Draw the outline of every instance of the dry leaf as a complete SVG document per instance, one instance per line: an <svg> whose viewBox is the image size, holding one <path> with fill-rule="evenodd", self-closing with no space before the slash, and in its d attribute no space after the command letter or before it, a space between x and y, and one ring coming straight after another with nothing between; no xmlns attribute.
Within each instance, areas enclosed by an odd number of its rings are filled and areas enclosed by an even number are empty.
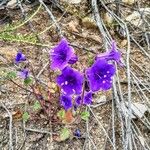
<svg viewBox="0 0 150 150"><path fill-rule="evenodd" d="M57 91L58 93L57 84L54 82L48 82L48 91L52 94L56 93Z"/></svg>
<svg viewBox="0 0 150 150"><path fill-rule="evenodd" d="M35 94L38 94L36 95L40 94L40 90L39 86L35 86L33 89Z"/></svg>
<svg viewBox="0 0 150 150"><path fill-rule="evenodd" d="M13 119L18 120L22 119L22 115L23 115L22 111L19 109L16 110L12 112L11 112ZM3 119L9 118L9 117L8 113L4 113L3 115Z"/></svg>
<svg viewBox="0 0 150 150"><path fill-rule="evenodd" d="M69 30L72 32L78 32L78 31L77 27L78 23L77 21L70 21L68 24Z"/></svg>
<svg viewBox="0 0 150 150"><path fill-rule="evenodd" d="M92 40L96 42L101 44L102 42L102 41L100 37L101 36L98 36L93 34L89 34L89 32L88 31L84 31L81 36L82 37L83 37L87 39Z"/></svg>
<svg viewBox="0 0 150 150"><path fill-rule="evenodd" d="M72 123L74 119L71 111L72 110L68 110L65 114L65 116L63 122L66 123Z"/></svg>
<svg viewBox="0 0 150 150"><path fill-rule="evenodd" d="M13 119L18 120L22 119L23 112L22 111L18 109L18 111L17 109L13 115Z"/></svg>
<svg viewBox="0 0 150 150"><path fill-rule="evenodd" d="M101 44L102 42L101 38L99 37L101 36L91 35L90 35L89 39L91 39L96 42Z"/></svg>

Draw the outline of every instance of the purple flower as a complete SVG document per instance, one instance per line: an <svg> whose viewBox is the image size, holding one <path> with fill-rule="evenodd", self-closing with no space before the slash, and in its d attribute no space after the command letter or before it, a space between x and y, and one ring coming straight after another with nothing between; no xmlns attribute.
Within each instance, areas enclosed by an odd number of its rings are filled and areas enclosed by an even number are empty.
<svg viewBox="0 0 150 150"><path fill-rule="evenodd" d="M19 51L16 56L15 58L15 62L18 63L26 60L26 58L24 54L23 55L21 51Z"/></svg>
<svg viewBox="0 0 150 150"><path fill-rule="evenodd" d="M73 106L72 103L72 98L70 96L62 95L60 98L60 102L62 106L63 106L65 110L67 110Z"/></svg>
<svg viewBox="0 0 150 150"><path fill-rule="evenodd" d="M29 71L26 69L24 69L19 72L19 76L24 79L27 79L29 76Z"/></svg>
<svg viewBox="0 0 150 150"><path fill-rule="evenodd" d="M114 64L109 64L107 61L102 59L98 59L92 66L93 67L91 67L86 70L86 74L89 81L90 89L94 92L101 90L99 89L103 90L107 90L111 88L112 86L112 78L115 73L115 71L116 71L114 66L112 65Z"/></svg>
<svg viewBox="0 0 150 150"><path fill-rule="evenodd" d="M63 92L68 95L75 94L80 94L82 92L83 76L81 73L75 70L70 67L67 67L62 70L62 74L58 76L57 77L57 84L61 87Z"/></svg>
<svg viewBox="0 0 150 150"><path fill-rule="evenodd" d="M79 129L76 129L74 133L75 136L77 137L81 137L81 133Z"/></svg>
<svg viewBox="0 0 150 150"><path fill-rule="evenodd" d="M78 106L81 104L81 100L82 100L80 95L76 97L75 100L75 105Z"/></svg>
<svg viewBox="0 0 150 150"><path fill-rule="evenodd" d="M92 92L87 92L84 97L83 102L85 105L90 105L92 102Z"/></svg>
<svg viewBox="0 0 150 150"><path fill-rule="evenodd" d="M118 51L117 50L115 41L112 41L112 46L110 51L109 49L109 51L102 54L96 56L96 60L99 59L104 59L108 61L111 60L117 61L115 62L120 63L121 55L122 54Z"/></svg>
<svg viewBox="0 0 150 150"><path fill-rule="evenodd" d="M77 58L74 53L74 49L70 46L69 45L69 44L65 38L63 38L56 47L53 48L50 53L51 58L52 62L51 63L51 67L53 70L57 69L61 69L61 70L65 68L68 64L70 62L71 64L75 62L76 62Z"/></svg>

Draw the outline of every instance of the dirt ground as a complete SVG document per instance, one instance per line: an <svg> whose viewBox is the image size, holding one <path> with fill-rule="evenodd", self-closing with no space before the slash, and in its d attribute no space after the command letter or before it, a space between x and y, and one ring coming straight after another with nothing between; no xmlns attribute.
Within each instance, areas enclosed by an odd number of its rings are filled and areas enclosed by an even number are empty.
<svg viewBox="0 0 150 150"><path fill-rule="evenodd" d="M0 150L91 150L126 150L130 149L123 140L128 135L127 130L127 121L126 117L128 110L129 94L131 91L131 103L137 103L142 105L138 109L146 108L141 117L135 115L131 120L131 144L133 150L148 150L150 147L150 116L149 112L150 102L150 74L149 56L150 50L150 3L145 0L136 1L131 4L125 0L121 2L115 1L102 1L105 5L99 1L97 2L98 12L103 24L104 31L99 28L98 21L94 19L94 4L95 0L83 0L77 4L72 4L66 0L54 1L45 1L46 9L36 1L32 3L26 2L10 4L4 3L0 8ZM33 106L36 99L35 95L25 90L26 89L33 90L29 87L24 86L22 80L18 77L13 82L5 78L8 72L18 70L23 66L14 64L14 60L16 53L20 50L25 54L31 65L30 68L34 70L34 75L38 77L38 82L40 83L42 94L47 97L48 84L51 76L53 81L55 76L54 72L50 72L49 59L49 50L58 43L60 39L60 34L66 37L74 48L76 53L79 57L79 62L72 67L82 70L90 66L96 54L106 51L106 42L102 36L106 34L109 40L109 35L116 41L118 49L121 50L123 67L119 66L114 82L114 87L110 90L106 92L102 91L94 95L92 106L82 109L88 109L90 113L90 118L86 121L78 119L72 123L66 124L58 121L57 114L58 110L60 110L58 93L55 93L55 97L51 102L47 102L51 107L50 120L46 115L42 109L34 112ZM130 35L128 40L128 34L125 34L125 29L121 28L118 22L108 14L108 9L125 22ZM67 127L71 133L68 140L60 141L59 136L60 131L63 127ZM127 17L137 11L141 12L141 8L148 9L148 13L143 12L143 18L138 19L136 17L129 21ZM25 122L22 118L24 112L29 112L30 116L29 120ZM81 130L81 137L79 138L74 135L76 129ZM127 64L127 55L130 44L130 64ZM56 20L52 20L47 8L51 11ZM130 67L130 78L128 78L128 67ZM133 24L133 20L139 22L138 25ZM124 109L122 103L126 105ZM131 89L129 90L129 83Z"/></svg>

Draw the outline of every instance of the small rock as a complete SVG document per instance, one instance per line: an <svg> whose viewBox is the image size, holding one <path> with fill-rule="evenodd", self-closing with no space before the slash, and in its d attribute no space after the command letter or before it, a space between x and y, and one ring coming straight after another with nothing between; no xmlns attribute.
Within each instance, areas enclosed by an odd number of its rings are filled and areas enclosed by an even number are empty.
<svg viewBox="0 0 150 150"><path fill-rule="evenodd" d="M122 39L121 46L122 47L123 47L127 45L127 40L125 38L123 41Z"/></svg>
<svg viewBox="0 0 150 150"><path fill-rule="evenodd" d="M14 9L17 5L16 1L17 2L16 0L10 0L7 4L7 6L5 7L9 8Z"/></svg>
<svg viewBox="0 0 150 150"><path fill-rule="evenodd" d="M147 107L143 104L139 103L132 103L131 106L132 113L131 116L132 119L138 118L142 118L143 117L145 112L147 111ZM128 103L126 103L127 108L128 107ZM128 112L128 108L126 111Z"/></svg>
<svg viewBox="0 0 150 150"><path fill-rule="evenodd" d="M143 147L145 146L145 141L144 137L140 136L139 135L139 139Z"/></svg>

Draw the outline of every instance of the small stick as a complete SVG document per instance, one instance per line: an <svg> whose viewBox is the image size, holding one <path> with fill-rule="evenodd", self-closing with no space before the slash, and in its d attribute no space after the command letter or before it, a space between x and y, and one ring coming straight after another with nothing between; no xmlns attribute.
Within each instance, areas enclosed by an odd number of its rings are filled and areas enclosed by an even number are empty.
<svg viewBox="0 0 150 150"><path fill-rule="evenodd" d="M52 135L54 133L52 133L48 131L41 130L29 128L25 127L26 132L27 131L40 133Z"/></svg>
<svg viewBox="0 0 150 150"><path fill-rule="evenodd" d="M16 85L20 88L26 91L27 92L33 93L33 92L23 87L12 80L10 79L11 82Z"/></svg>

